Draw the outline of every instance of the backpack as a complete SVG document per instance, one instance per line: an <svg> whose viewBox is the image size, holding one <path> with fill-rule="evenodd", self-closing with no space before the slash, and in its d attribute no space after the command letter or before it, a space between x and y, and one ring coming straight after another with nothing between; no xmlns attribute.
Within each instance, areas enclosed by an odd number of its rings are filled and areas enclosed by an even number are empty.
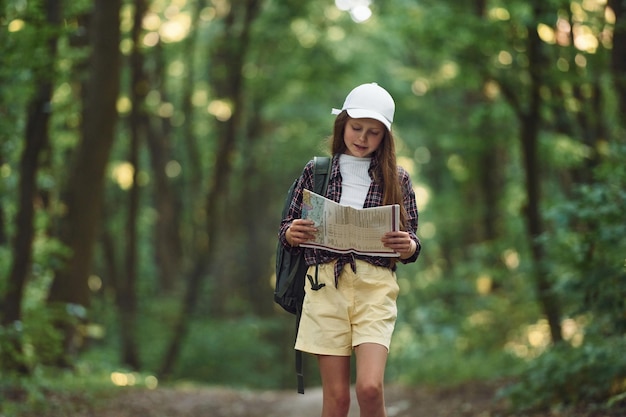
<svg viewBox="0 0 626 417"><path fill-rule="evenodd" d="M304 258L304 251L299 251L297 255L291 253L278 242L276 254L276 281L274 293L274 301L289 313L296 315L296 335L302 311L302 306L305 294L304 286L306 273L308 268ZM325 196L330 175L331 165L329 157L314 157L314 192ZM302 352L296 349L296 370L299 393L304 394L304 383L302 367ZM287 215L293 196L294 189L298 181L296 178L288 190L282 213L282 219Z"/></svg>

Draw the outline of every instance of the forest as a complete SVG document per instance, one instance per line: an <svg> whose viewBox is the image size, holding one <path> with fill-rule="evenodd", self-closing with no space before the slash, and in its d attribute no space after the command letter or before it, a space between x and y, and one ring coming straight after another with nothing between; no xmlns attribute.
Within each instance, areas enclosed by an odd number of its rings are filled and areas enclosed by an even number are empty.
<svg viewBox="0 0 626 417"><path fill-rule="evenodd" d="M424 245L418 262L398 267L399 313L385 380L405 386L448 386L469 381L508 381L497 394L517 410L541 410L584 405L603 410L626 410L626 37L626 1L615 0L0 0L0 416L44 403L52 391L92 388L94 394L110 385L155 387L181 383L259 390L296 390L293 366L294 318L274 304L275 254L281 210L288 187L314 155L328 155L334 117L330 113L356 85L376 81L394 96L397 108L394 124L399 164L411 174L420 215L418 235ZM318 384L314 360L306 360L307 386Z"/></svg>

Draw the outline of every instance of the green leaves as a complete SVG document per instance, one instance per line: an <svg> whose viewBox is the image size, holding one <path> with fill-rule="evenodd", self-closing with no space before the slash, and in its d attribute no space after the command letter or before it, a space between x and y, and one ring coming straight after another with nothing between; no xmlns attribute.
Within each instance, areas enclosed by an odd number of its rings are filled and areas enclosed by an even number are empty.
<svg viewBox="0 0 626 417"><path fill-rule="evenodd" d="M534 361L530 363L526 372L519 381L502 390L499 394L510 398L515 408L519 410L541 409L571 406L577 404L595 404L599 406L607 406L614 405L623 387L623 382L626 377L626 358L623 354L626 348L626 344L622 338L613 337L594 341L582 347L576 348L566 345L557 346Z"/></svg>

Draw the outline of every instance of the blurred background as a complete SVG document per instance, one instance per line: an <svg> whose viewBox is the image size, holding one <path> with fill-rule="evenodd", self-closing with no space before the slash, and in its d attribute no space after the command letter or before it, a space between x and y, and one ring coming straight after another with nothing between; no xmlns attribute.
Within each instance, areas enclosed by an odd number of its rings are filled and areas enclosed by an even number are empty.
<svg viewBox="0 0 626 417"><path fill-rule="evenodd" d="M445 384L507 377L515 381L505 392L514 402L541 405L579 401L620 402L626 397L626 57L626 2L615 0L170 0L3 0L0 8L0 390L66 375L102 377L110 384L155 386L172 381L261 389L293 389L294 318L273 305L274 257L280 214L287 189L313 155L325 155L334 117L329 114L358 83L377 82L396 98L395 124L399 163L411 173L418 203L423 251L417 263L399 267L399 318L391 349L387 380L404 384ZM316 363L308 361L307 384L316 385Z"/></svg>

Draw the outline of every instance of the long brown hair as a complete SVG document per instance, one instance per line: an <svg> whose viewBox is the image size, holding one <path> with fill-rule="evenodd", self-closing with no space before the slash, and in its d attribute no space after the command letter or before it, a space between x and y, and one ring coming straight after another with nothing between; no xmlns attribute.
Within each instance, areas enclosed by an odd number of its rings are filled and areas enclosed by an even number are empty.
<svg viewBox="0 0 626 417"><path fill-rule="evenodd" d="M382 184L383 192L383 205L400 204L401 228L405 229L407 215L403 202L403 194L400 182L398 176L398 171L396 159L395 143L392 132L385 128L385 135L378 148L372 156L377 162L377 169L373 174L375 183ZM345 153L346 149L344 138L345 127L347 122L350 118L346 111L342 111L335 119L333 134L329 139L330 143L332 155Z"/></svg>

